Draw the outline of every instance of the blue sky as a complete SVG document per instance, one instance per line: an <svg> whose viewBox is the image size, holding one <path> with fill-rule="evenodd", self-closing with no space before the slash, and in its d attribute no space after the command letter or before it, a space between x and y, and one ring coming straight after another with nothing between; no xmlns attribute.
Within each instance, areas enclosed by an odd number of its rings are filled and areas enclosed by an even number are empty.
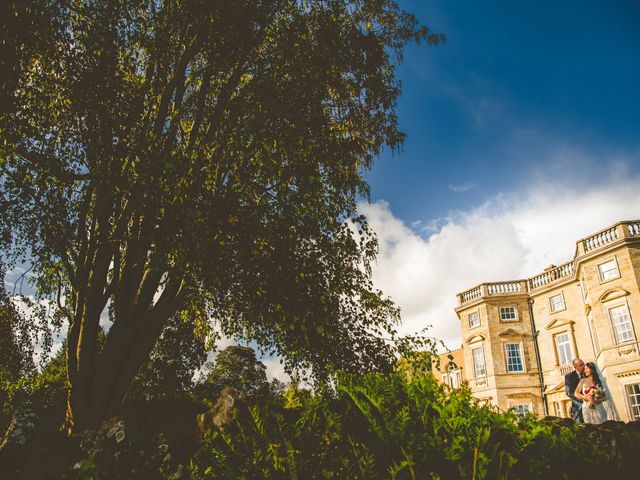
<svg viewBox="0 0 640 480"><path fill-rule="evenodd" d="M408 136L399 157L385 152L368 175L373 201L384 199L394 214L409 224L418 220L424 224L482 203L498 193L517 191L538 175L572 176L586 187L598 182L610 171L613 163L622 164L629 175L640 170L640 1L488 1L400 0L401 8L412 12L435 32L447 34L447 45L435 47L410 46L398 71L404 90L397 109L401 128Z"/></svg>

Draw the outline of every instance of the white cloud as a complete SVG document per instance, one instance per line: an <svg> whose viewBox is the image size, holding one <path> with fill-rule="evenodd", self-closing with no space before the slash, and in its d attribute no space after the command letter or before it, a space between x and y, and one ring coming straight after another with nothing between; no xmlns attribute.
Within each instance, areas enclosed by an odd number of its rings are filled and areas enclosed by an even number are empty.
<svg viewBox="0 0 640 480"><path fill-rule="evenodd" d="M269 380L276 378L286 384L290 382L291 380L290 376L285 372L283 363L281 363L279 358L275 357L273 358L260 358L261 362L266 366L266 375Z"/></svg>
<svg viewBox="0 0 640 480"><path fill-rule="evenodd" d="M430 334L445 341L449 348L458 348L461 342L459 322L454 311L457 301L456 294L482 282L525 278L541 271L550 264L558 264L573 258L576 241L620 220L640 218L640 177L630 175L624 167L597 185L571 182L568 176L565 181L549 181L539 177L518 193L497 195L482 205L464 212L458 212L445 219L428 223L438 225L438 229L425 238L420 233L406 225L392 213L388 204L383 201L358 206L378 235L380 251L373 273L374 284L395 300L402 310L402 333L414 332L432 324Z"/></svg>

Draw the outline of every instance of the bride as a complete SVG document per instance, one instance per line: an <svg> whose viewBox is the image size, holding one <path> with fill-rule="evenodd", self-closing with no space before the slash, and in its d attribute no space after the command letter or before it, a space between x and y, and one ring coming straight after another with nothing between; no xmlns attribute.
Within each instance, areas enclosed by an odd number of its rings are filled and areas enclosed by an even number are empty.
<svg viewBox="0 0 640 480"><path fill-rule="evenodd" d="M583 400L582 409L583 417L585 423L594 424L599 424L607 420L607 415L605 407L602 403L607 399L595 366L593 362L587 362L585 366L585 377L579 383L575 392L575 396Z"/></svg>

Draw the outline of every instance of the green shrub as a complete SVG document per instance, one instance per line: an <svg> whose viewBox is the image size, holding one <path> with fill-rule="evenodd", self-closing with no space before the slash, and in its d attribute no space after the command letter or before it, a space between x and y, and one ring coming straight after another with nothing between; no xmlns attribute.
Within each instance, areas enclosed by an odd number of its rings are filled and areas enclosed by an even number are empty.
<svg viewBox="0 0 640 480"><path fill-rule="evenodd" d="M402 374L370 375L339 378L335 389L325 389L312 395L299 395L294 402L255 405L238 409L235 424L227 430L210 432L201 449L190 461L189 472L192 478L343 479L495 479L574 478L596 475L605 478L618 474L632 475L638 471L637 456L633 451L639 445L640 431L636 426L617 423L598 427L579 426L556 419L539 420L531 416L521 417L511 413L504 414L475 400L467 387L453 390L438 384L432 375L415 376L409 380Z"/></svg>
<svg viewBox="0 0 640 480"><path fill-rule="evenodd" d="M224 430L209 431L204 440L198 440L194 416L206 407L193 395L132 402L98 432L87 432L79 439L80 449L68 470L69 478L115 479L119 478L278 479L506 479L635 478L640 470L640 423L607 422L601 426L575 425L571 420L549 417L544 419L499 412L473 398L468 387L453 390L439 384L431 374L411 375L395 373L340 377L333 384L312 392L291 387L281 395L273 393L262 397L253 404L242 401L235 402L233 419Z"/></svg>

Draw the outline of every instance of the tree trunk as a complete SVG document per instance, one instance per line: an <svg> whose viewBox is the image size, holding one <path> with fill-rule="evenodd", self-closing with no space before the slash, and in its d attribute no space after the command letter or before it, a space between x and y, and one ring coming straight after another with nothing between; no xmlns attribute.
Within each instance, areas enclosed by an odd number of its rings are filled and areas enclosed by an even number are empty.
<svg viewBox="0 0 640 480"><path fill-rule="evenodd" d="M96 356L95 341L83 342L83 335L98 335L90 328L85 328L87 324L98 323L95 316L99 319L99 311L83 317L80 326L73 325L69 333L69 348L67 354L67 361L69 376L69 386L65 425L68 435L89 429L96 430L105 419L120 407L128 389L141 368L148 359L170 316L176 313L181 302L183 281L180 275L170 277L159 299L153 304L152 299L141 299L135 304L131 315L127 318L117 318L108 335L103 350ZM157 281L159 285L162 274ZM89 352L83 351L85 347Z"/></svg>

